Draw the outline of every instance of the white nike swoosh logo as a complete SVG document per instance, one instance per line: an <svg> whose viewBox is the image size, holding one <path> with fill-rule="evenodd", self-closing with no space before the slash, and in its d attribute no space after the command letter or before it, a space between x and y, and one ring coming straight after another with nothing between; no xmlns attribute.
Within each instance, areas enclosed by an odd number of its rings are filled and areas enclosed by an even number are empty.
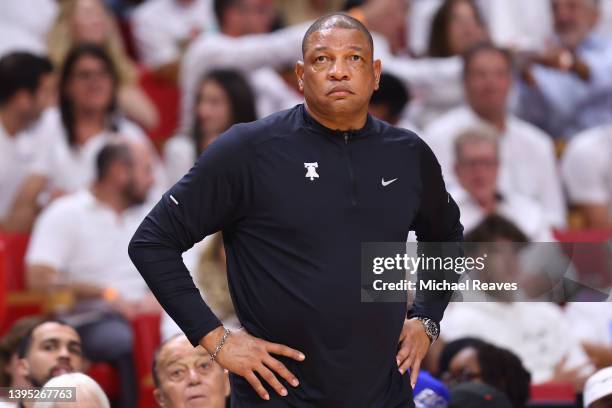
<svg viewBox="0 0 612 408"><path fill-rule="evenodd" d="M381 180L382 186L387 186L396 181L399 178L395 178L388 181L385 181L383 177Z"/></svg>

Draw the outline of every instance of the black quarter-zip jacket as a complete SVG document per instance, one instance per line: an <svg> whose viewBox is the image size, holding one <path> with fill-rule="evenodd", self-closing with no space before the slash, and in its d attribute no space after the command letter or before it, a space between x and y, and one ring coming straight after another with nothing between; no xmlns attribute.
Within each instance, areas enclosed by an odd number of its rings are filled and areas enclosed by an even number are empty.
<svg viewBox="0 0 612 408"><path fill-rule="evenodd" d="M192 169L164 195L135 233L129 248L131 258L161 304L195 346L203 336L221 324L202 299L181 259L181 253L211 233L223 231L230 291L239 320L251 335L303 351L307 358L302 362L278 357L301 380L297 389L285 383L290 396L280 397L269 387L271 402L263 401L242 377L231 375L233 407L413 407L409 375L400 375L395 359L399 336L407 313L440 321L447 301L434 293L418 295L411 312L404 303L361 303L361 242L405 242L409 230L415 230L420 242L462 241L458 207L446 192L438 162L429 147L414 133L393 127L370 116L361 131L333 131L313 120L303 104L254 122L233 126L200 156Z"/></svg>

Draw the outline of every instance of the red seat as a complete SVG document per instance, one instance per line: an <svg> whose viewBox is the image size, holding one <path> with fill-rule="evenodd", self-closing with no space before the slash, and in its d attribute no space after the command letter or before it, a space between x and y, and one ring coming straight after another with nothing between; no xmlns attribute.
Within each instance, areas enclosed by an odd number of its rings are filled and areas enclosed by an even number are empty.
<svg viewBox="0 0 612 408"><path fill-rule="evenodd" d="M42 314L44 310L44 297L39 294L27 291L25 283L25 271L24 260L30 236L24 233L0 233L0 244L4 249L4 260L2 268L2 276L4 292L4 299L3 303L4 313L4 318L0 319L0 335L4 334L12 325L15 321L25 316Z"/></svg>
<svg viewBox="0 0 612 408"><path fill-rule="evenodd" d="M530 403L543 403L545 402L550 403L554 402L565 403L572 403L576 400L576 396L573 384L564 382L547 382L549 383L536 384L532 384L530 388L531 394Z"/></svg>
<svg viewBox="0 0 612 408"><path fill-rule="evenodd" d="M160 326L161 314L156 314L138 315L132 322L134 337L134 356L139 388L139 407L144 408L155 407L155 402L153 395L154 386L151 374L153 357L155 351L161 342Z"/></svg>
<svg viewBox="0 0 612 408"><path fill-rule="evenodd" d="M148 132L155 145L160 148L164 141L171 136L176 130L178 121L180 94L179 89L175 84L156 76L151 72L143 68L140 72L140 84L144 91L151 99L160 114L160 123L156 128Z"/></svg>

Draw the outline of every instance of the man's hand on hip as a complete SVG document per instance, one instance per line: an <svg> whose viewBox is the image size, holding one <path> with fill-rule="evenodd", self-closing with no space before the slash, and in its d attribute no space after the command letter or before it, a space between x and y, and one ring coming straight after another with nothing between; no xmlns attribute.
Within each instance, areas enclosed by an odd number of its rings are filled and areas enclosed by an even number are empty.
<svg viewBox="0 0 612 408"><path fill-rule="evenodd" d="M428 351L431 344L430 340L426 333L422 322L415 319L410 320L406 319L403 326L399 341L399 349L396 358L400 373L404 374L408 368L411 372L410 377L411 384L414 389L420 368L421 363Z"/></svg>
<svg viewBox="0 0 612 408"><path fill-rule="evenodd" d="M224 345L215 359L222 367L245 378L262 398L266 400L270 399L268 393L257 376L256 373L271 385L279 395L286 396L288 392L276 377L277 373L295 388L299 385L298 379L278 360L271 355L274 354L291 358L297 361L302 361L306 358L303 353L283 345L269 342L250 335L244 328L233 332L228 336ZM224 334L224 327L219 327L203 337L200 343L210 354L214 353Z"/></svg>

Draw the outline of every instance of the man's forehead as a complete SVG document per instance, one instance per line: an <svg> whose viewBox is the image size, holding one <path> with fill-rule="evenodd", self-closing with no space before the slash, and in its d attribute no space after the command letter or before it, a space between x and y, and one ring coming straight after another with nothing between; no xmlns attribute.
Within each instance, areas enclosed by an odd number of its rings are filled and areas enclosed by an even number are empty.
<svg viewBox="0 0 612 408"><path fill-rule="evenodd" d="M32 336L35 341L41 342L49 340L65 340L76 341L80 343L80 338L77 332L72 327L53 322L48 322L36 327L32 333Z"/></svg>
<svg viewBox="0 0 612 408"><path fill-rule="evenodd" d="M194 348L186 338L180 338L171 340L163 349L159 357L159 361L160 365L167 365L182 360L188 360L193 358L204 357L209 355L207 351L200 346Z"/></svg>
<svg viewBox="0 0 612 408"><path fill-rule="evenodd" d="M330 27L321 29L311 34L306 43L306 47L305 52L314 51L318 49L325 48L329 49L348 48L364 50L370 50L371 47L368 39L364 33L357 29L336 27Z"/></svg>

